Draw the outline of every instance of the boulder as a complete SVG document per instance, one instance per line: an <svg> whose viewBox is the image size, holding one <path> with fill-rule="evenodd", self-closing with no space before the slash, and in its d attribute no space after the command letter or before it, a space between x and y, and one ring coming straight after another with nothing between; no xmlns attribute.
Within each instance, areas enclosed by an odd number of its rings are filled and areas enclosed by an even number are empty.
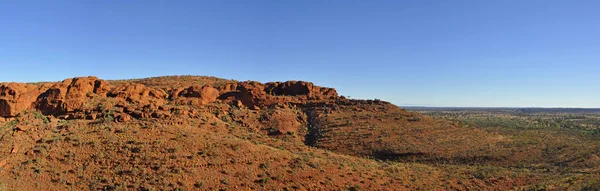
<svg viewBox="0 0 600 191"><path fill-rule="evenodd" d="M107 82L100 80L96 77L91 76L89 77L79 77L65 80L55 84L36 98L36 108L45 114L59 115L77 111L81 109L85 103L89 101L90 98L94 96L104 96L103 93L109 88ZM97 95L96 92L100 92L102 94Z"/></svg>
<svg viewBox="0 0 600 191"><path fill-rule="evenodd" d="M66 94L65 98L69 99L70 98L82 98L87 97L88 93L93 93L94 91L95 86L96 82L98 79L97 77L76 77L78 78L73 78L72 82L69 85Z"/></svg>
<svg viewBox="0 0 600 191"><path fill-rule="evenodd" d="M14 117L25 110L29 109L33 109L33 105L36 99L37 95L39 95L42 90L39 86L31 84L19 83L2 83L0 86L0 117L5 117L7 118Z"/></svg>
<svg viewBox="0 0 600 191"><path fill-rule="evenodd" d="M180 96L191 98L200 98L199 104L204 105L216 101L219 96L219 90L208 85L203 85L205 86L192 86L180 92L179 95Z"/></svg>
<svg viewBox="0 0 600 191"><path fill-rule="evenodd" d="M238 99L242 102L242 104L251 109L258 109L263 105L264 105L268 98L268 96L264 90L264 85L258 82L252 81L248 82L244 82L238 83L237 89L239 90L239 95Z"/></svg>

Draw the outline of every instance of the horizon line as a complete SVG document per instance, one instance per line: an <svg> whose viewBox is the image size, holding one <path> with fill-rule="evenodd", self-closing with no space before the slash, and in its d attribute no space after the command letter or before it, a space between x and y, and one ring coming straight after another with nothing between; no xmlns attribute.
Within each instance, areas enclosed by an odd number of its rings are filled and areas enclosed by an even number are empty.
<svg viewBox="0 0 600 191"><path fill-rule="evenodd" d="M562 107L552 106L548 107L544 106L422 106L418 105L414 106L402 105L398 105L399 107L410 108L518 108L522 109L520 108L545 109L600 109L600 107Z"/></svg>

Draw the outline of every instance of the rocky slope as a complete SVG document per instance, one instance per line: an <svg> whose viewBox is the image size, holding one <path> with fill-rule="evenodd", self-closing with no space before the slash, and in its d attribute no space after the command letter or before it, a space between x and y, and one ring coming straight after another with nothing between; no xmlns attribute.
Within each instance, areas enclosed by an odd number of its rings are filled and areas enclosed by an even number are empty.
<svg viewBox="0 0 600 191"><path fill-rule="evenodd" d="M209 77L176 76L131 80L108 81L92 77L80 77L53 83L0 83L0 188L24 190L224 190L254 189L269 190L496 190L527 188L538 180L534 174L502 167L504 159L487 160L489 148L506 143L510 139L491 133L405 111L390 103L378 100L351 100L339 95L335 89L317 86L310 82L296 81L262 83L253 81L240 82ZM495 160L500 160L491 172L481 175L482 167ZM439 162L457 166L438 166Z"/></svg>

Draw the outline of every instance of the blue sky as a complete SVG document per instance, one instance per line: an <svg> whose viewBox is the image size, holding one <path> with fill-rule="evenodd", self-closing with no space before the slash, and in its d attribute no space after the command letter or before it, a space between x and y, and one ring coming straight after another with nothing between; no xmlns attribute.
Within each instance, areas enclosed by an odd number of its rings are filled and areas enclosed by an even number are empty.
<svg viewBox="0 0 600 191"><path fill-rule="evenodd" d="M363 1L341 0L320 1L316 0L294 1L109 1L32 1L0 1L0 81L56 81L71 77L93 75L106 79L116 79L171 75L207 75L239 80L277 81L292 80L308 80L320 85L334 87L342 94L355 98L378 98L402 105L447 106L600 107L600 10L600 1L567 1L539 0L475 1L383 0Z"/></svg>

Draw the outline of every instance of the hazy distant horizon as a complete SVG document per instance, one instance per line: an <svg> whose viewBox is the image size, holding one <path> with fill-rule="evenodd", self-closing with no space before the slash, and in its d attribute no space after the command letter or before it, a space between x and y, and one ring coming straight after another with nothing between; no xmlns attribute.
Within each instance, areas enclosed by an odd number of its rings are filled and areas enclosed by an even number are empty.
<svg viewBox="0 0 600 191"><path fill-rule="evenodd" d="M523 106L515 107L507 107L501 106L503 107L493 106L414 106L400 105L396 105L402 108L496 108L500 109L504 108L511 109L600 109L600 107L596 108L576 107L526 107L528 106L522 107Z"/></svg>

